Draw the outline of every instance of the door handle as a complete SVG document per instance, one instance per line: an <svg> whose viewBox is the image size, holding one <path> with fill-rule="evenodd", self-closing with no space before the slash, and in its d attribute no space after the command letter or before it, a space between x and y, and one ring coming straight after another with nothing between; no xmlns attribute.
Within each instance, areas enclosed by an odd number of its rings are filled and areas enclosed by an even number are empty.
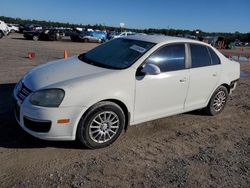
<svg viewBox="0 0 250 188"><path fill-rule="evenodd" d="M182 77L179 81L182 83L186 82L187 80L187 78L185 76L183 79Z"/></svg>
<svg viewBox="0 0 250 188"><path fill-rule="evenodd" d="M213 77L216 77L217 75L216 71L215 73L212 74Z"/></svg>

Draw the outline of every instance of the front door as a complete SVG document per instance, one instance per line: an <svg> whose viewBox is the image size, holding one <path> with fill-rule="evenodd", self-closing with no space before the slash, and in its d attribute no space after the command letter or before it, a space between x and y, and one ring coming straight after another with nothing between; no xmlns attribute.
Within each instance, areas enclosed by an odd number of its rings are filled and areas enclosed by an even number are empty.
<svg viewBox="0 0 250 188"><path fill-rule="evenodd" d="M189 83L189 69L186 69L185 56L185 44L173 44L162 47L155 52L146 60L145 64L148 63L157 65L160 69L161 73L157 75L145 75L136 77L135 111L134 121L138 123L153 119L155 119L169 115L182 112L183 111Z"/></svg>

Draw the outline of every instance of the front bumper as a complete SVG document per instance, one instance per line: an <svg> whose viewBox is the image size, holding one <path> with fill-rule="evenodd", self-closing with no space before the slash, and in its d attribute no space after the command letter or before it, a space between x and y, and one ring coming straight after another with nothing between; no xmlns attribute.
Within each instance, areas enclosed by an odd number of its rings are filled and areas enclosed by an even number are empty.
<svg viewBox="0 0 250 188"><path fill-rule="evenodd" d="M75 140L77 127L82 115L86 109L80 106L76 107L65 107L51 108L41 107L35 106L29 103L28 96L21 104L18 98L14 95L15 103L15 116L17 121L22 128L28 133L35 137L46 140ZM61 124L57 122L60 119L70 119L69 123Z"/></svg>

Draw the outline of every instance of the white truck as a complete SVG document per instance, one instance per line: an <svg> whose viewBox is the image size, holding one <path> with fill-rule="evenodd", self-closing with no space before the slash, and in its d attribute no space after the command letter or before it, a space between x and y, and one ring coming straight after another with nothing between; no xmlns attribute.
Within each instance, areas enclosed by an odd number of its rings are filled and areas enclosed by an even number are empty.
<svg viewBox="0 0 250 188"><path fill-rule="evenodd" d="M5 22L0 20L0 39L4 36L8 34L9 33L9 29L6 23Z"/></svg>

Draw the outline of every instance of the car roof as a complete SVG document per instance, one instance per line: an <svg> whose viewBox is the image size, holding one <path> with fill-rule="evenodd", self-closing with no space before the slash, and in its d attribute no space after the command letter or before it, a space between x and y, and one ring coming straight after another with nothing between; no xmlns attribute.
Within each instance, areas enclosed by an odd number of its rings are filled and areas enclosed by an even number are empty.
<svg viewBox="0 0 250 188"><path fill-rule="evenodd" d="M138 40L154 43L160 43L177 42L181 42L196 43L203 44L205 43L196 40L184 38L178 37L174 37L162 35L143 35L135 34L137 35L132 35L124 37L123 38L131 39L134 40Z"/></svg>

